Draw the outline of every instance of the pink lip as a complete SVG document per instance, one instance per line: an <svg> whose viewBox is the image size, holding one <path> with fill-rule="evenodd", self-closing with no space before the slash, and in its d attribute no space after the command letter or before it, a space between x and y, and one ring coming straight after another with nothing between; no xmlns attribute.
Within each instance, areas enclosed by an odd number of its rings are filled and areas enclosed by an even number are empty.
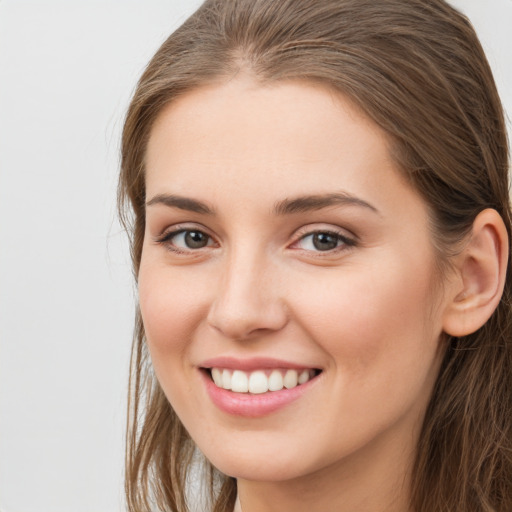
<svg viewBox="0 0 512 512"><path fill-rule="evenodd" d="M200 373L206 388L208 394L213 403L221 410L231 415L256 418L264 416L280 410L298 399L309 390L311 386L317 381L316 377L305 383L294 388L254 395L249 393L237 393L217 387L211 379L207 371L200 369ZM257 368L268 368L268 365L261 365ZM282 363L276 367L283 368ZM231 368L229 367L220 365L223 368ZM219 367L216 363L215 367Z"/></svg>
<svg viewBox="0 0 512 512"><path fill-rule="evenodd" d="M217 368L247 371L252 371L262 369L272 369L276 368L301 370L304 369L311 369L312 367L299 364L295 364L291 362L272 358L262 358L262 357L246 359L239 359L231 357L217 357L202 362L199 366L203 368Z"/></svg>

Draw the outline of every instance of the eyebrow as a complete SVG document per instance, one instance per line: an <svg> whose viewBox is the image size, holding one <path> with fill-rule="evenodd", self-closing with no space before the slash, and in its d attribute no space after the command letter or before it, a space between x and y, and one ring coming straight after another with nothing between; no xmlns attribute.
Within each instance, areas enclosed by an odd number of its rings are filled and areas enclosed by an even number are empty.
<svg viewBox="0 0 512 512"><path fill-rule="evenodd" d="M288 215L298 213L303 213L333 206L340 206L353 205L366 208L378 214L379 212L373 205L361 199L344 192L342 193L337 193L301 196L296 198L281 200L274 204L273 213L276 215ZM215 211L204 202L191 198L170 194L158 194L147 202L145 206L151 206L157 204L161 204L172 208L176 208L201 214L214 215Z"/></svg>
<svg viewBox="0 0 512 512"><path fill-rule="evenodd" d="M176 208L201 214L214 215L214 210L205 203L197 200L181 196L170 194L158 194L146 203L146 206L151 206L157 204L162 204L169 207Z"/></svg>
<svg viewBox="0 0 512 512"><path fill-rule="evenodd" d="M298 213L302 213L321 209L333 206L338 206L353 205L369 209L375 213L379 214L378 209L369 203L359 198L344 192L340 193L301 196L296 198L285 199L274 204L274 213L278 215L284 215Z"/></svg>

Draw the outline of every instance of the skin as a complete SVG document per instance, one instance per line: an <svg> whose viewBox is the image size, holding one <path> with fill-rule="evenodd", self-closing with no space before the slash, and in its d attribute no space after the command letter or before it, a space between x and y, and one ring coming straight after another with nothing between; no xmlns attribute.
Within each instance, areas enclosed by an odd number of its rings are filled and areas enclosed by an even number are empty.
<svg viewBox="0 0 512 512"><path fill-rule="evenodd" d="M387 136L344 97L316 85L291 82L268 86L258 85L246 76L231 81L191 91L162 111L153 128L147 150L147 222L139 278L140 305L154 369L164 391L187 430L208 459L223 472L237 478L242 511L408 511L408 479L420 427L439 368L444 315L453 296L451 281L439 288L425 202L405 183L391 158ZM323 370L300 399L262 418L246 418L227 414L216 407L207 394L199 368L206 359L219 356L276 358ZM358 200L302 212L275 212L275 204L299 196L348 194ZM185 203L176 208L152 200L167 193L205 203L213 213L190 211ZM182 236L164 236L178 229L199 230L207 235L205 248L188 248ZM313 246L311 232L333 232L342 236L334 250L321 251Z"/></svg>

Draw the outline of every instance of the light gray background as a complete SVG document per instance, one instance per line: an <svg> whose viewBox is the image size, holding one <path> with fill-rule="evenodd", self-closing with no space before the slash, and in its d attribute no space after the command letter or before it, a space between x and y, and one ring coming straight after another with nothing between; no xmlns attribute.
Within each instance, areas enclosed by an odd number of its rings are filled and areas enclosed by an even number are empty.
<svg viewBox="0 0 512 512"><path fill-rule="evenodd" d="M111 512L124 510L122 488L125 400L134 297L127 246L116 219L115 200L120 129L129 97L144 65L166 36L198 5L199 0L0 0L0 512ZM512 0L458 0L453 3L465 11L476 26L493 67L507 112L512 114Z"/></svg>

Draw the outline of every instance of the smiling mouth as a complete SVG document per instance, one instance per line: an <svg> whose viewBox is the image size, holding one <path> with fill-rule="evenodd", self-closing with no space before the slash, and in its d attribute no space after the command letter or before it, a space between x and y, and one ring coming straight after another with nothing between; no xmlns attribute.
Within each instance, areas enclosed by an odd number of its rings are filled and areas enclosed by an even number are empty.
<svg viewBox="0 0 512 512"><path fill-rule="evenodd" d="M284 389L292 389L306 383L320 374L321 370L315 369L285 369L257 370L248 372L240 370L235 370L215 367L213 368L205 368L215 385L219 388L237 393L263 394L263 393L280 391Z"/></svg>

